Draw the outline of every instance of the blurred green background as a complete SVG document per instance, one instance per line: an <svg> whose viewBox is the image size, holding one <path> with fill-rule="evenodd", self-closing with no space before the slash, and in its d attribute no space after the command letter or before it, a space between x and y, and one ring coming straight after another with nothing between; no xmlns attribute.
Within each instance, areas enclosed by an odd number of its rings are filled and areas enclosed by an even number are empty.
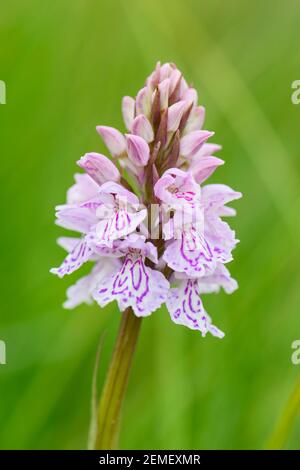
<svg viewBox="0 0 300 470"><path fill-rule="evenodd" d="M64 231L54 225L54 206L64 201L66 189L72 184L76 160L87 151L106 151L94 127L100 123L123 128L120 109L123 94L135 95L158 60L175 62L199 92L200 101L207 109L206 128L216 132L215 141L224 145L220 156L228 163L213 176L213 181L227 184L244 193L244 198L235 204L239 215L232 223L241 241L230 268L241 288L232 295L205 296L205 305L217 325L227 333L222 342L210 336L203 340L197 333L171 323L165 308L144 320L123 414L120 448L149 449L188 448L231 449L264 447L300 375L300 367L291 363L291 342L300 338L300 295L299 234L300 169L299 148L300 107L291 104L291 82L300 78L299 41L300 3L296 1L146 0L106 1L86 0L12 1L0 5L0 78L7 84L7 104L0 107L1 190L2 208L1 239L1 301L0 338L7 344L7 365L0 365L0 447L12 449L69 449L86 447L89 419L92 372L98 340L105 329L106 335L99 380L101 386L121 316L114 309L83 306L71 312L62 309L66 288L81 274L60 280L49 273L49 268L58 265L64 254L54 241ZM288 440L286 448L299 448L300 422L298 418Z"/></svg>

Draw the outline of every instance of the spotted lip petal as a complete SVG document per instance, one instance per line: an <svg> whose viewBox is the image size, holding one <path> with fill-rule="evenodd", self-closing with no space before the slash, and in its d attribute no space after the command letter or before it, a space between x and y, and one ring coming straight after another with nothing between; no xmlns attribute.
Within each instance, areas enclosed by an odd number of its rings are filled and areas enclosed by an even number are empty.
<svg viewBox="0 0 300 470"><path fill-rule="evenodd" d="M194 226L182 232L180 239L176 239L170 242L163 255L163 258L167 265L176 272L183 272L188 276L193 278L203 276L207 273L214 271L217 262L217 258L211 247L205 238Z"/></svg>
<svg viewBox="0 0 300 470"><path fill-rule="evenodd" d="M169 285L163 274L150 268L145 266L143 256L133 252L126 255L122 268L114 274L103 280L100 284L93 292L94 299L103 307L112 301L117 300L120 310L124 311L127 307L131 306L137 316L148 316L166 301Z"/></svg>
<svg viewBox="0 0 300 470"><path fill-rule="evenodd" d="M59 277L63 277L67 274L71 274L78 269L87 261L91 258L92 254L92 250L88 245L85 239L79 241L77 245L74 248L67 256L64 260L60 267L51 269L50 272L59 276Z"/></svg>
<svg viewBox="0 0 300 470"><path fill-rule="evenodd" d="M157 248L150 242L146 242L146 237L139 233L133 232L123 239L115 240L111 246L104 245L98 243L94 233L89 233L86 237L88 244L92 249L96 253L101 257L116 257L118 258L126 256L128 252L132 252L136 250L139 253L144 257L150 259L154 264L158 264Z"/></svg>
<svg viewBox="0 0 300 470"><path fill-rule="evenodd" d="M99 245L103 244L111 247L115 240L122 238L136 230L137 228L147 216L147 210L144 208L140 208L139 200L135 195L117 183L109 182L102 185L99 190L98 197L100 204L96 211L97 220L92 229L95 243Z"/></svg>
<svg viewBox="0 0 300 470"><path fill-rule="evenodd" d="M186 279L188 280L181 280L177 288L170 289L166 303L170 316L174 323L186 326L192 330L199 330L204 337L208 332L215 336L220 338L224 337L224 333L221 331L211 323L211 319L205 311L201 300L199 294L198 280Z"/></svg>
<svg viewBox="0 0 300 470"><path fill-rule="evenodd" d="M131 233L135 231L136 229L142 222L147 216L147 210L145 209L135 213L132 213L123 209L119 209L111 218L101 220L96 226L96 235L97 243L100 244L102 243L108 246L112 246L113 241L122 238Z"/></svg>

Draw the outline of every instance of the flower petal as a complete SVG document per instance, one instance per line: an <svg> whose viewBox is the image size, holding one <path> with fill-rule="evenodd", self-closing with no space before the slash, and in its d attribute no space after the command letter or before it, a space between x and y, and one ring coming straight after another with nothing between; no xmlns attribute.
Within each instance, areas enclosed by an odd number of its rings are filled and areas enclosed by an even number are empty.
<svg viewBox="0 0 300 470"><path fill-rule="evenodd" d="M123 209L117 211L112 218L102 220L97 224L96 229L96 240L97 244L101 244L102 242L108 246L112 246L113 241L122 238L131 233L135 231L136 229L147 216L147 210L145 209L138 212L134 213L129 212Z"/></svg>
<svg viewBox="0 0 300 470"><path fill-rule="evenodd" d="M187 89L183 95L183 99L188 103L188 108L191 104L194 108L195 107L197 106L198 98L198 94L196 90L193 88L191 87Z"/></svg>
<svg viewBox="0 0 300 470"><path fill-rule="evenodd" d="M112 156L117 157L121 156L126 150L126 142L124 136L117 129L107 126L97 126L96 128L99 133Z"/></svg>
<svg viewBox="0 0 300 470"><path fill-rule="evenodd" d="M75 181L74 185L70 187L67 193L67 204L71 205L74 204L79 204L84 202L92 198L96 195L99 188L95 181L87 174L76 173L74 176Z"/></svg>
<svg viewBox="0 0 300 470"><path fill-rule="evenodd" d="M199 106L192 110L188 119L186 125L184 129L184 133L185 135L197 130L201 130L203 126L205 118L205 109L203 106Z"/></svg>
<svg viewBox="0 0 300 470"><path fill-rule="evenodd" d="M124 204L126 203L135 205L139 206L140 205L138 197L133 193L125 188L121 185L115 182L107 182L102 185L99 190L99 196L101 199L101 195L113 195L113 198L117 204L118 203ZM106 200L105 198L104 201Z"/></svg>
<svg viewBox="0 0 300 470"><path fill-rule="evenodd" d="M211 156L207 156L209 157L203 157L199 159L194 163L191 165L190 169L194 177L196 182L200 184L201 183L208 179L218 167L224 164L224 161L218 158Z"/></svg>
<svg viewBox="0 0 300 470"><path fill-rule="evenodd" d="M220 151L222 148L222 146L218 144L212 143L204 143L201 147L199 151L194 155L193 160L207 156L211 156L216 152Z"/></svg>
<svg viewBox="0 0 300 470"><path fill-rule="evenodd" d="M148 119L142 114L139 114L134 120L132 124L132 133L137 135L143 138L146 142L151 143L154 139L154 133L151 125Z"/></svg>
<svg viewBox="0 0 300 470"><path fill-rule="evenodd" d="M157 182L154 187L154 192L157 198L166 204L168 204L174 208L182 209L182 205L189 205L191 206L200 201L201 190L199 186L195 181L192 173L181 170L177 168L168 169Z"/></svg>
<svg viewBox="0 0 300 470"><path fill-rule="evenodd" d="M209 293L218 293L222 287L226 293L230 294L235 291L238 287L237 281L231 277L228 270L222 263L218 263L214 272L207 276L202 277L198 281L199 292L204 294Z"/></svg>
<svg viewBox="0 0 300 470"><path fill-rule="evenodd" d="M93 296L100 306L104 306L112 301L117 300L120 310L124 311L127 307L131 306L137 316L147 316L161 306L166 300L169 287L169 283L161 273L146 267L142 256L132 253L128 253L121 270L114 275L108 277L101 282L93 292Z"/></svg>
<svg viewBox="0 0 300 470"><path fill-rule="evenodd" d="M168 132L175 132L178 128L183 115L185 110L187 109L187 102L185 101L179 101L169 107L168 112L168 124L167 128Z"/></svg>
<svg viewBox="0 0 300 470"><path fill-rule="evenodd" d="M64 275L72 273L81 267L84 263L90 259L92 255L92 251L84 239L79 241L79 242L71 252L67 256L64 260L60 267L51 269L50 272L57 275L62 278Z"/></svg>
<svg viewBox="0 0 300 470"><path fill-rule="evenodd" d="M57 240L57 244L69 253L70 252L76 247L81 239L76 237L59 237Z"/></svg>
<svg viewBox="0 0 300 470"><path fill-rule="evenodd" d="M166 77L158 86L158 87L160 95L160 107L162 111L166 109L167 109L168 105L169 93L170 80L167 78Z"/></svg>
<svg viewBox="0 0 300 470"><path fill-rule="evenodd" d="M190 158L197 153L206 140L215 133L203 130L197 130L188 134L181 138L180 145L180 153L187 158Z"/></svg>
<svg viewBox="0 0 300 470"><path fill-rule="evenodd" d="M126 128L127 128L130 132L132 127L132 123L134 119L135 109L135 101L132 97L126 96L124 96L122 100L122 113Z"/></svg>
<svg viewBox="0 0 300 470"><path fill-rule="evenodd" d="M188 280L180 281L178 288L170 289L166 304L172 320L177 324L183 325L194 330L199 330L204 337L209 332L214 336L221 338L224 338L224 333L211 324L211 319L205 311L199 296L198 280Z"/></svg>
<svg viewBox="0 0 300 470"><path fill-rule="evenodd" d="M176 272L184 272L189 277L199 277L203 276L207 273L210 273L214 271L216 264L216 257L209 244L202 234L195 227L191 227L189 232L183 231L180 238L170 242L163 255L163 258L171 269L172 269Z"/></svg>
<svg viewBox="0 0 300 470"><path fill-rule="evenodd" d="M136 97L136 103L135 101L136 109L136 115L143 114L147 117L150 118L151 104L152 91L151 86L146 86L140 90Z"/></svg>
<svg viewBox="0 0 300 470"><path fill-rule="evenodd" d="M116 182L120 180L120 174L117 168L108 158L101 154L95 153L86 153L77 163L83 169L92 177L94 181L100 185L108 181L114 181Z"/></svg>
<svg viewBox="0 0 300 470"><path fill-rule="evenodd" d="M127 151L129 159L137 166L146 166L149 160L150 154L149 147L147 143L142 137L135 135L130 134L126 134Z"/></svg>
<svg viewBox="0 0 300 470"><path fill-rule="evenodd" d="M110 275L118 269L120 269L120 264L119 260L112 258L105 258L94 266L90 274L79 279L74 285L70 286L67 290L67 300L63 303L64 308L69 309L74 308L82 303L91 304L93 301L92 293L96 286L100 283L102 279Z"/></svg>
<svg viewBox="0 0 300 470"><path fill-rule="evenodd" d="M172 70L172 72L169 78L170 78L170 85L169 94L171 95L174 91L182 77L182 75L180 71L176 68Z"/></svg>
<svg viewBox="0 0 300 470"><path fill-rule="evenodd" d="M95 212L88 208L82 207L63 206L59 206L56 215L56 224L64 228L82 233L88 233L92 226L96 224L98 220L96 216Z"/></svg>
<svg viewBox="0 0 300 470"><path fill-rule="evenodd" d="M174 69L169 63L164 63L160 68L160 80L161 82L170 77Z"/></svg>
<svg viewBox="0 0 300 470"><path fill-rule="evenodd" d="M216 213L217 215L221 215L224 205L231 201L236 200L242 197L241 193L234 190L227 185L217 184L204 185L202 192L203 204L206 211L212 213Z"/></svg>

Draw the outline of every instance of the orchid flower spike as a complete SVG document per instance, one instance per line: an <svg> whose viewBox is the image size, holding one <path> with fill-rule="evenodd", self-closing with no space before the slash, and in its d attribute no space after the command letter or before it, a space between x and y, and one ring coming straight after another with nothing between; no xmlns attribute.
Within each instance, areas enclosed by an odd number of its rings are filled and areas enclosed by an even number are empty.
<svg viewBox="0 0 300 470"><path fill-rule="evenodd" d="M82 303L96 302L102 307L115 300L122 312L130 306L136 316L148 316L165 303L173 322L200 332L203 337L208 333L221 339L225 334L213 324L204 307L202 296L222 289L228 294L238 287L225 265L232 260L232 252L238 242L234 232L222 217L236 215L234 210L226 205L242 195L224 184L202 184L225 162L213 154L221 149L219 145L207 141L215 134L203 128L205 113L204 107L199 105L197 91L189 86L175 64L158 64L134 99L126 95L122 102L122 112L125 126L122 132L110 126L97 126L97 130L104 142L110 155L89 152L78 161L78 165L84 172L75 174L75 184L68 190L66 203L56 207L56 222L63 228L77 232L78 236L60 238L59 243L68 253L60 266L50 271L61 277L70 274L88 262L93 264L91 272L67 289L66 308L73 308Z"/></svg>

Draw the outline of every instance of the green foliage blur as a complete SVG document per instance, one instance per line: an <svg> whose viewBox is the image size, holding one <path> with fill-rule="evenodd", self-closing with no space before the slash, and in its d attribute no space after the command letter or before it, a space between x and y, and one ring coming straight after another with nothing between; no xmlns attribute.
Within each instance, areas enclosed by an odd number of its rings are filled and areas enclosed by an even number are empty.
<svg viewBox="0 0 300 470"><path fill-rule="evenodd" d="M135 95L158 60L175 62L198 91L200 101L207 109L206 128L216 132L214 141L224 146L220 156L227 164L218 170L210 181L228 184L244 193L244 198L234 204L239 214L232 222L240 241L230 268L240 287L236 293L204 296L205 307L216 323L227 334L223 340L206 337L172 323L165 308L144 320L125 402L120 440L122 449L243 449L264 448L300 376L300 367L291 363L291 343L300 337L300 252L299 235L300 170L299 147L300 108L291 102L291 82L300 78L299 41L300 4L296 1L146 0L50 0L12 0L0 4L0 77L7 85L7 104L0 107L1 205L1 294L0 339L7 343L7 365L0 365L0 449L86 449L89 424L92 374L97 346L101 333L106 331L99 376L99 388L103 380L120 320L116 307L82 306L70 312L62 308L66 290L83 272L61 280L49 273L50 267L59 265L64 253L54 241L65 232L54 224L54 205L64 202L66 189L72 184L77 159L88 151L106 151L94 128L105 123L123 129L120 106L122 95ZM298 417L286 443L286 448L299 448L300 422Z"/></svg>

